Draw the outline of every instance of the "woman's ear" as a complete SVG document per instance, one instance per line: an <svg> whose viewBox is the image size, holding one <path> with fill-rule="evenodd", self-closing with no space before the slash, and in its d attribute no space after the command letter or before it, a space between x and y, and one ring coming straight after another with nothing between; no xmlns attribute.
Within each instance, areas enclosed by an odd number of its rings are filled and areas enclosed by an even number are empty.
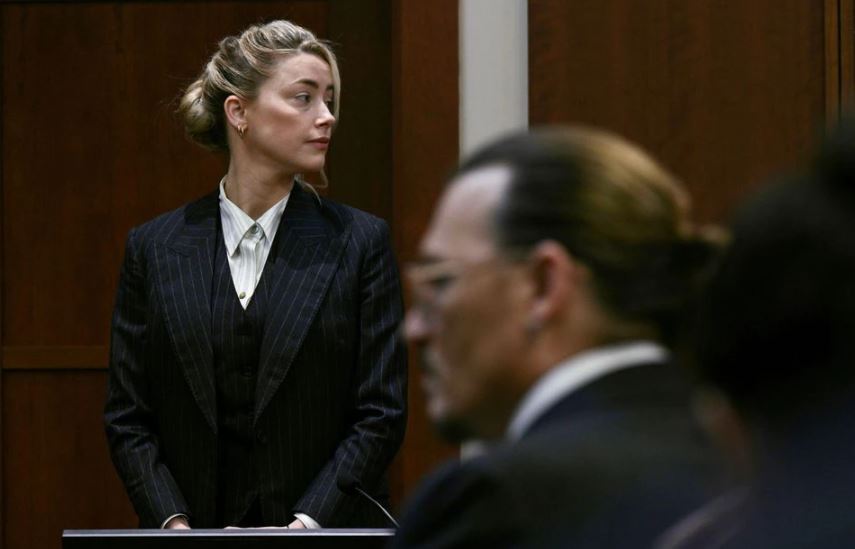
<svg viewBox="0 0 855 549"><path fill-rule="evenodd" d="M246 109L245 100L235 95L229 95L224 102L224 110L228 125L240 133L242 128L245 128L248 124L246 118Z"/></svg>
<svg viewBox="0 0 855 549"><path fill-rule="evenodd" d="M544 241L536 246L529 256L529 273L533 289L532 303L529 312L528 324L536 328L544 325L553 318L562 313L574 298L577 284L580 279L581 267L568 253L562 245L554 241Z"/></svg>

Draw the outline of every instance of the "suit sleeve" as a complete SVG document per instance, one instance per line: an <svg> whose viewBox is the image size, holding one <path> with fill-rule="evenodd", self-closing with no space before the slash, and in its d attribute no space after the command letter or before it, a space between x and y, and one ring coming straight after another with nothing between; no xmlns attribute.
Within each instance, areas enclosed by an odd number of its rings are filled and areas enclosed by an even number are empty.
<svg viewBox="0 0 855 549"><path fill-rule="evenodd" d="M133 229L128 238L112 322L108 391L105 409L105 429L113 462L140 519L141 527L158 528L168 516L178 514L191 515L172 475L160 458L158 440L146 372L147 348L147 286L145 282L145 269L137 233Z"/></svg>
<svg viewBox="0 0 855 549"><path fill-rule="evenodd" d="M520 535L528 529L524 521L528 512L525 507L528 502L514 495L501 475L477 464L460 465L455 464L444 467L432 475L419 490L408 505L401 520L401 526L391 546L412 548L427 547L438 549L448 547L510 547L521 543Z"/></svg>
<svg viewBox="0 0 855 549"><path fill-rule="evenodd" d="M333 527L353 516L354 506L366 503L344 495L337 487L336 478L342 472L349 472L370 494L375 490L403 440L406 422L407 371L405 348L401 339L400 327L403 311L398 270L392 253L388 227L385 222L378 220L372 226L354 229L354 238L367 241L367 250L361 263L359 286L360 290L359 347L353 391L354 422L330 461L325 465L296 505L294 511L307 514L325 527Z"/></svg>

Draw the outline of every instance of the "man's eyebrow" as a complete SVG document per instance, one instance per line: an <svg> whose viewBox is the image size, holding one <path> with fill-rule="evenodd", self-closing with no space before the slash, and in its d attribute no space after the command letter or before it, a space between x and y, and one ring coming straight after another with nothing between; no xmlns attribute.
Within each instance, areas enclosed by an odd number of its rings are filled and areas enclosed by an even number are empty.
<svg viewBox="0 0 855 549"><path fill-rule="evenodd" d="M424 255L420 255L414 259L408 262L408 265L413 266L420 267L424 267L442 263L448 259L432 255L426 254Z"/></svg>
<svg viewBox="0 0 855 549"><path fill-rule="evenodd" d="M405 267L405 271L412 280L423 281L428 281L444 277L449 275L453 275L455 262L453 260L446 258L426 257L422 256L413 261L408 262Z"/></svg>

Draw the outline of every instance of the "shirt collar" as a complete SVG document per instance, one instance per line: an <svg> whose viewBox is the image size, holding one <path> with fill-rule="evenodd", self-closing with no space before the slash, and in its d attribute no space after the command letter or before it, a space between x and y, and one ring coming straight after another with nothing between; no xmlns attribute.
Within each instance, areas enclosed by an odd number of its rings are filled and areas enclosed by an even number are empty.
<svg viewBox="0 0 855 549"><path fill-rule="evenodd" d="M220 210L223 229L224 241L228 255L232 256L249 229L255 224L259 225L264 235L268 238L268 242L272 242L275 236L290 195L290 192L270 208L255 221L227 197L224 187L225 177L220 181L219 188Z"/></svg>
<svg viewBox="0 0 855 549"><path fill-rule="evenodd" d="M506 434L507 439L511 441L519 440L538 418L564 397L584 386L614 371L653 362L664 362L669 356L668 351L662 346L652 341L639 340L626 342L592 349L573 356L560 363L538 379L522 399L510 421Z"/></svg>

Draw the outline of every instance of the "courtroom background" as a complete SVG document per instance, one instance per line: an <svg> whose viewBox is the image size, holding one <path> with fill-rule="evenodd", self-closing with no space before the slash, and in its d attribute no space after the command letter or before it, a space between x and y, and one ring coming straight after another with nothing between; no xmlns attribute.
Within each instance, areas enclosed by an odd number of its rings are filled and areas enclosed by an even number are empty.
<svg viewBox="0 0 855 549"><path fill-rule="evenodd" d="M355 0L112 2L0 2L0 189L0 338L3 344L0 359L0 540L6 549L59 547L62 528L133 528L137 521L109 460L102 424L111 311L125 237L130 227L214 189L225 168L222 161L187 142L173 113L178 91L196 76L217 40L254 22L285 17L336 43L343 75L342 114L329 156L329 196L381 216L391 223L398 260L411 260L436 198L459 153L459 2L455 0ZM527 3L528 123L579 122L607 127L642 143L685 181L692 194L697 218L708 223L723 220L732 206L773 174L797 163L853 98L855 0L531 0ZM417 369L412 361L409 424L406 442L391 471L393 499L399 505L429 469L457 452L433 437L423 412Z"/></svg>

